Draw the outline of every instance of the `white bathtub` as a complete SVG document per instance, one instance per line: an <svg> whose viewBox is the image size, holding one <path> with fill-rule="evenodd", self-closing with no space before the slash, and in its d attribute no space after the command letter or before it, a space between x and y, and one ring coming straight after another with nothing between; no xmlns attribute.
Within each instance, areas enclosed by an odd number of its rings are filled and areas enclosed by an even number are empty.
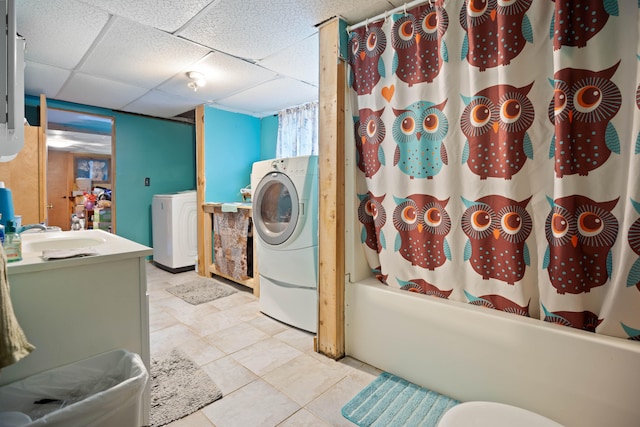
<svg viewBox="0 0 640 427"><path fill-rule="evenodd" d="M388 288L373 278L346 284L345 305L346 354L420 385L462 401L485 400L515 405L544 415L567 426L594 426L640 427L640 343L586 332L484 308Z"/></svg>

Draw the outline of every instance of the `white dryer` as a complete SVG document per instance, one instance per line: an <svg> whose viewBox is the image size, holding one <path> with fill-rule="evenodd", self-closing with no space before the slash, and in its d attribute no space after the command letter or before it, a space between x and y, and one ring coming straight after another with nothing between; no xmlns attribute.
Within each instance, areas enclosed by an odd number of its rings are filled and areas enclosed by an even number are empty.
<svg viewBox="0 0 640 427"><path fill-rule="evenodd" d="M251 179L253 223L260 284L260 308L262 312L285 323L310 332L317 332L318 310L318 156L300 156L295 157L261 161L253 164Z"/></svg>
<svg viewBox="0 0 640 427"><path fill-rule="evenodd" d="M152 201L152 221L153 255L154 264L165 270L175 273L194 269L197 256L197 206L196 191L186 191L177 193L154 195Z"/></svg>

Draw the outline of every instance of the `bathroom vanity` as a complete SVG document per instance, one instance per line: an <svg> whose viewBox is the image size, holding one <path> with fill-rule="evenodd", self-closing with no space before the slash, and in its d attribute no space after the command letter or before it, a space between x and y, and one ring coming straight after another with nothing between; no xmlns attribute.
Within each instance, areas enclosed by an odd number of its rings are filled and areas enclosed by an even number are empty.
<svg viewBox="0 0 640 427"><path fill-rule="evenodd" d="M0 371L0 386L55 367L75 362L113 349L122 348L139 354L149 370L150 365L148 300L146 281L146 257L152 254L152 249L101 230L80 230L82 231L23 233L23 261L8 264L8 272L13 306L16 316L28 340L37 348L28 357ZM83 250L93 249L98 255L52 260L43 259L43 251L48 249ZM148 425L149 403L148 384L143 405L143 419Z"/></svg>

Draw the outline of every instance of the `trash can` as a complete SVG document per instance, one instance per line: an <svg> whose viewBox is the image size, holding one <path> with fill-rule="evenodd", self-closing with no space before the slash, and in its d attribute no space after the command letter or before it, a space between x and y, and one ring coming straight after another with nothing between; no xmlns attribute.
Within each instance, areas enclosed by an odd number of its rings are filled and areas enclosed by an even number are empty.
<svg viewBox="0 0 640 427"><path fill-rule="evenodd" d="M0 387L0 425L3 416L15 426L42 426L89 427L125 426L138 427L142 424L141 416L142 397L148 378L148 373L139 355L122 349L117 349L74 363L40 373L4 386Z"/></svg>

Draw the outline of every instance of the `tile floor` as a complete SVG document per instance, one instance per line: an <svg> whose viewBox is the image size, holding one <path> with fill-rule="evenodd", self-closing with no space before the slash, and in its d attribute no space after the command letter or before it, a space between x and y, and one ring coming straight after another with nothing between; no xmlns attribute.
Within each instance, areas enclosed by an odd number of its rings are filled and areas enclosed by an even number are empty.
<svg viewBox="0 0 640 427"><path fill-rule="evenodd" d="M193 271L171 275L149 263L147 269L150 309L151 355L156 354L178 346L208 373L223 393L223 398L184 418L170 424L169 427L257 427L354 426L340 414L342 406L379 375L382 371L349 357L335 361L313 351L313 335L285 325L260 313L258 301L246 287L235 285L240 291L230 296L194 306L167 292L165 288L191 280L198 275Z"/></svg>

